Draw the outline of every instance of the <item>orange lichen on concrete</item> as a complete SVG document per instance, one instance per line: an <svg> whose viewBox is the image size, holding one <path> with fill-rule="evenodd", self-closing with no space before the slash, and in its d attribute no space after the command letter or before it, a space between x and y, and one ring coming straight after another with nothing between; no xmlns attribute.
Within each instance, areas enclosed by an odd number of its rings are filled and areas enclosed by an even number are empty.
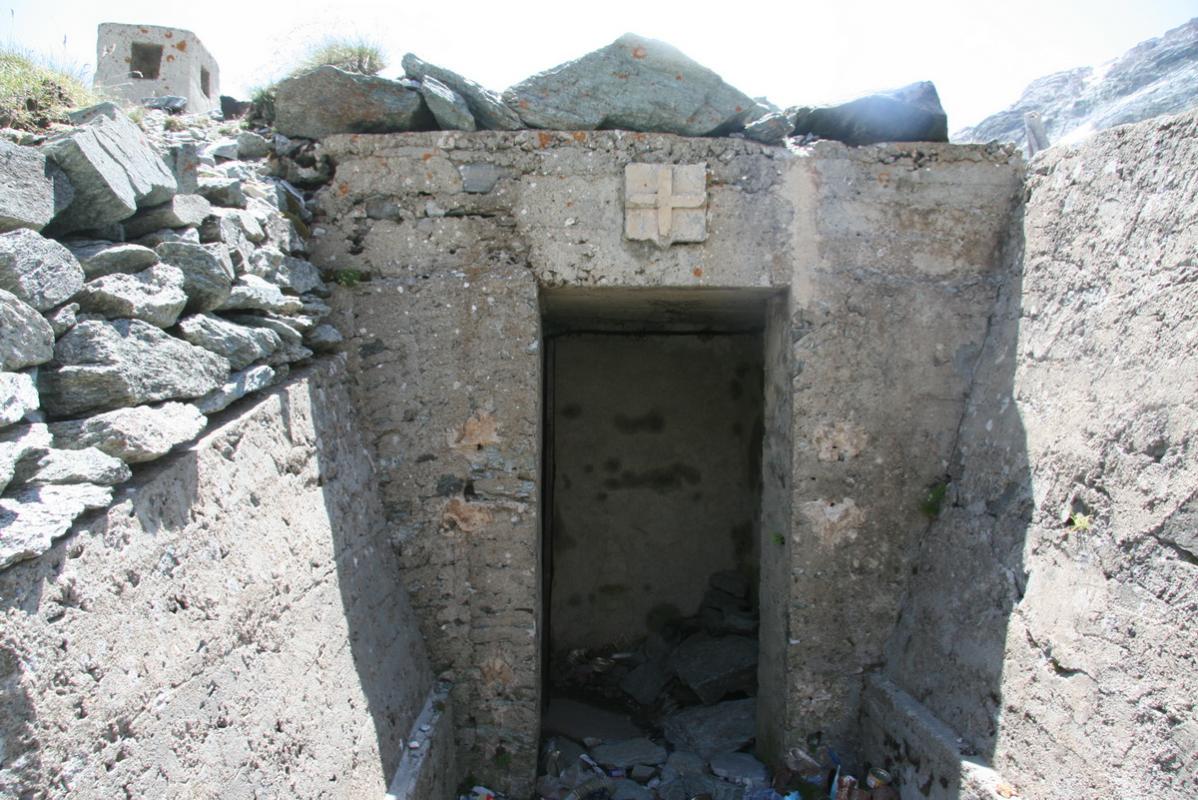
<svg viewBox="0 0 1198 800"><path fill-rule="evenodd" d="M453 527L467 533L472 533L481 530L494 521L494 516L490 509L485 505L467 502L464 498L454 497L448 501L442 515L442 527L446 529Z"/></svg>
<svg viewBox="0 0 1198 800"><path fill-rule="evenodd" d="M449 447L470 458L483 449L488 445L497 444L501 441L497 431L497 423L492 413L481 409L467 419L457 431L450 431L447 435Z"/></svg>

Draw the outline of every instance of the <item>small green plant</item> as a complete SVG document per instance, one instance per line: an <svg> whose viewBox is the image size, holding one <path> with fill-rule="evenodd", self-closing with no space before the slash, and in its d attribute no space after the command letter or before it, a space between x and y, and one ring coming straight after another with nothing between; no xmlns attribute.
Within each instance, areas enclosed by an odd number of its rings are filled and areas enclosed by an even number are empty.
<svg viewBox="0 0 1198 800"><path fill-rule="evenodd" d="M496 752L493 758L493 762L498 768L506 770L506 769L510 768L512 761L512 754L501 747Z"/></svg>
<svg viewBox="0 0 1198 800"><path fill-rule="evenodd" d="M920 505L920 509L924 516L931 520L938 518L942 510L948 487L948 482L943 480L938 482L929 488Z"/></svg>
<svg viewBox="0 0 1198 800"><path fill-rule="evenodd" d="M353 269L341 269L334 272L334 280L339 285L347 288L351 288L357 285L361 281L362 276L360 271Z"/></svg>
<svg viewBox="0 0 1198 800"><path fill-rule="evenodd" d="M775 545L781 546L785 544L785 538L781 532L775 532L771 535L771 539Z"/></svg>
<svg viewBox="0 0 1198 800"><path fill-rule="evenodd" d="M386 67L386 61L381 47L363 38L329 37L313 46L293 74L326 65L333 66L346 71L368 75L376 75Z"/></svg>
<svg viewBox="0 0 1198 800"><path fill-rule="evenodd" d="M186 127L179 118L174 116L167 116L163 121L163 129L167 131L177 132L182 130Z"/></svg>
<svg viewBox="0 0 1198 800"><path fill-rule="evenodd" d="M100 98L83 83L83 69L64 66L26 51L9 48L0 48L0 126L13 127L25 130L45 129L54 123L67 122L66 111L95 104Z"/></svg>
<svg viewBox="0 0 1198 800"><path fill-rule="evenodd" d="M1069 525L1076 530L1081 531L1087 531L1091 530L1093 522L1090 516L1079 511L1073 513L1069 519Z"/></svg>

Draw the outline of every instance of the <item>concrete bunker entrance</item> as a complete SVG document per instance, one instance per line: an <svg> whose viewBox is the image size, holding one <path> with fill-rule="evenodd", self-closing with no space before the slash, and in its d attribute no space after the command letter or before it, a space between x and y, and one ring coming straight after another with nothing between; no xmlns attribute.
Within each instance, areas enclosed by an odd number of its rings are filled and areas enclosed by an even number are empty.
<svg viewBox="0 0 1198 800"><path fill-rule="evenodd" d="M777 516L763 509L762 457L766 415L766 347L770 302L784 307L785 292L754 289L552 289L541 292L545 369L542 565L544 712L541 731L550 753L566 739L618 740L664 736L676 750L694 750L695 743L674 742L668 720L687 711L736 702L745 719L742 741L722 745L732 750L750 747L757 734L752 713L758 688L762 518Z"/></svg>

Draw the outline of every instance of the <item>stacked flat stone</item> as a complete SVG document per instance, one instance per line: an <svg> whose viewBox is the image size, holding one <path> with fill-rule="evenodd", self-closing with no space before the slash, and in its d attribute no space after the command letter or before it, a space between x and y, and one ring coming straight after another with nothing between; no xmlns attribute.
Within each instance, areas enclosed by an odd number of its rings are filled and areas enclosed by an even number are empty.
<svg viewBox="0 0 1198 800"><path fill-rule="evenodd" d="M335 329L321 322L329 289L306 257L306 241L298 229L310 218L300 191L271 174L272 141L248 131L228 141L207 142L208 125L197 124L182 143L159 134L156 145L116 105L104 104L74 115L78 124L35 148L0 142L0 340L0 569L46 551L84 512L108 506L116 486L132 478L130 466L159 458L201 434L213 415L242 397L278 382L293 364L341 341Z"/></svg>

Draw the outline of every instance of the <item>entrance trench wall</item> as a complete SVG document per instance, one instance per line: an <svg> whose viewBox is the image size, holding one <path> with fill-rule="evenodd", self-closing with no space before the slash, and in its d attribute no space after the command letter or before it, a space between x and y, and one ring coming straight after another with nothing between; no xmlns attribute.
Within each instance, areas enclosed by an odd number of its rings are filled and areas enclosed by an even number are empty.
<svg viewBox="0 0 1198 800"><path fill-rule="evenodd" d="M946 471L1005 266L1000 253L1022 179L1021 160L1006 148L920 144L849 148L826 141L795 151L731 139L687 139L654 133L533 131L332 136L320 144L336 168L333 180L318 196L312 260L354 286L337 294L334 315L346 336L353 396L375 456L387 524L435 671L451 678L462 773L517 792L528 791L535 773L540 694L540 517L541 353L538 293L542 288L746 288L779 290L767 314L763 463L761 687L772 699L760 709L759 742L769 757L817 730L849 753L857 749L857 707L866 672L881 665L905 591L917 542L928 525L920 506ZM706 242L659 247L623 238L623 167L631 162L707 164L708 234Z"/></svg>

